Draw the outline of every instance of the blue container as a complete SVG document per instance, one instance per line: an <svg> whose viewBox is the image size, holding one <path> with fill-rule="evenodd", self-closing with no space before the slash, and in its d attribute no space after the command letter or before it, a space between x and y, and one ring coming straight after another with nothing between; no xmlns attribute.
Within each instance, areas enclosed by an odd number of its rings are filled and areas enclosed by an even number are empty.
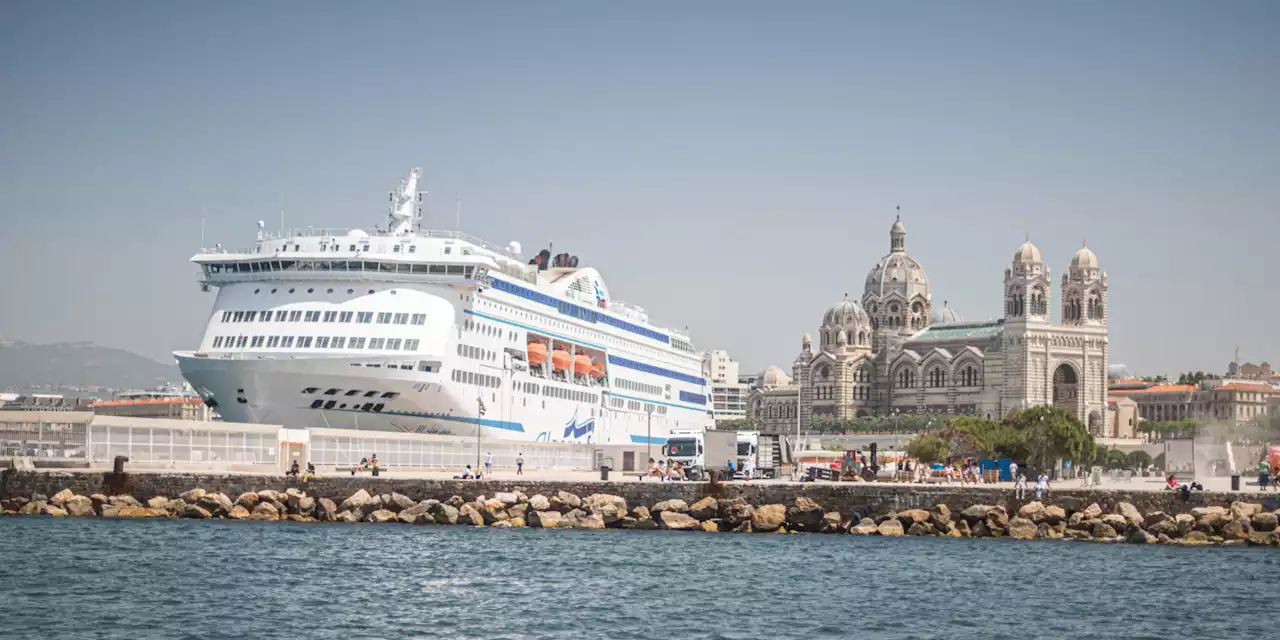
<svg viewBox="0 0 1280 640"><path fill-rule="evenodd" d="M1014 479L1011 474L1010 469L1011 459L1000 459L995 461L995 465L999 472L998 476L1000 481L1009 482L1013 481Z"/></svg>

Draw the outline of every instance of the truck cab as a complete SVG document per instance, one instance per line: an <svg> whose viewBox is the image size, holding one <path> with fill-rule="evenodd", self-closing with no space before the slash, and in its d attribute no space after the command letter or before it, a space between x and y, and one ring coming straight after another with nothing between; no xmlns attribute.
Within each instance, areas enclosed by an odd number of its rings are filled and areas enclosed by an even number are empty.
<svg viewBox="0 0 1280 640"><path fill-rule="evenodd" d="M686 477L691 480L702 480L711 469L727 472L731 461L736 464L736 443L737 437L736 432L696 430L674 430L669 433L667 443L663 448L663 453L667 458L669 463L679 462L684 468Z"/></svg>

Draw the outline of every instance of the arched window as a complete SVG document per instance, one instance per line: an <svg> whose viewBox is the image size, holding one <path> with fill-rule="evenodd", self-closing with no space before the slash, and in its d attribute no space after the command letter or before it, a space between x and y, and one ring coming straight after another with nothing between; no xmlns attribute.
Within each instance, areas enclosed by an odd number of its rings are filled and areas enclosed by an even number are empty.
<svg viewBox="0 0 1280 640"><path fill-rule="evenodd" d="M903 367L899 372L897 378L899 388L911 388L915 386L914 373L909 367Z"/></svg>
<svg viewBox="0 0 1280 640"><path fill-rule="evenodd" d="M933 388L946 387L946 375L944 370L939 367L934 367L927 373L927 383L929 387Z"/></svg>
<svg viewBox="0 0 1280 640"><path fill-rule="evenodd" d="M858 345L865 345L866 341L866 335L865 331L861 331L857 334L858 336Z"/></svg>
<svg viewBox="0 0 1280 640"><path fill-rule="evenodd" d="M972 366L967 366L960 371L960 386L970 387L971 386L978 386L978 377L977 370Z"/></svg>

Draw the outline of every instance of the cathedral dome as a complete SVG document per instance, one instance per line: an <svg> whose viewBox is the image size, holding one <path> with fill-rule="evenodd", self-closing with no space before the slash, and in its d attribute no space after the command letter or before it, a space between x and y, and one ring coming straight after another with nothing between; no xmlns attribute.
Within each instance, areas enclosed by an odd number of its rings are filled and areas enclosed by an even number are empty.
<svg viewBox="0 0 1280 640"><path fill-rule="evenodd" d="M964 322L964 318L960 314L950 307L944 301L944 306L940 309L935 309L931 315L931 324L951 324Z"/></svg>
<svg viewBox="0 0 1280 640"><path fill-rule="evenodd" d="M1016 250L1013 260L1014 263L1042 263L1041 251L1030 241L1028 236L1027 240Z"/></svg>
<svg viewBox="0 0 1280 640"><path fill-rule="evenodd" d="M758 382L759 388L768 389L789 386L793 380L776 366L770 365L760 372Z"/></svg>
<svg viewBox="0 0 1280 640"><path fill-rule="evenodd" d="M843 347L850 344L857 346L866 346L870 343L871 322L870 317L859 303L846 297L828 309L824 315L820 335L822 348Z"/></svg>
<svg viewBox="0 0 1280 640"><path fill-rule="evenodd" d="M1074 269L1099 269L1098 262L1096 255L1086 246L1082 246L1073 256L1070 263L1070 267Z"/></svg>

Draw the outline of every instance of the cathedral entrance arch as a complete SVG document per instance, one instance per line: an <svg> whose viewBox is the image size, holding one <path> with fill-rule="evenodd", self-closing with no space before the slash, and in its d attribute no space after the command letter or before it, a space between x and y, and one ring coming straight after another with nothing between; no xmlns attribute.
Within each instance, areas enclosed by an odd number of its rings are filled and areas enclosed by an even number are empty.
<svg viewBox="0 0 1280 640"><path fill-rule="evenodd" d="M1075 368L1070 363L1062 363L1054 370L1052 384L1052 399L1054 405L1067 410L1078 417L1078 401L1079 377Z"/></svg>
<svg viewBox="0 0 1280 640"><path fill-rule="evenodd" d="M1107 434L1103 434L1103 421L1100 413L1095 409L1088 414L1088 429L1090 434L1096 437L1102 437Z"/></svg>

